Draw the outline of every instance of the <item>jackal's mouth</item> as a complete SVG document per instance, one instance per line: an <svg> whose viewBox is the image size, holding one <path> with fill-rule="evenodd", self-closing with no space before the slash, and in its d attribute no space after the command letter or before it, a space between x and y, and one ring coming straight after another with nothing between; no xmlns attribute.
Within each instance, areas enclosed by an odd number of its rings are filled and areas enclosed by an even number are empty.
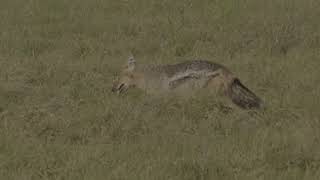
<svg viewBox="0 0 320 180"><path fill-rule="evenodd" d="M116 86L112 88L112 92L116 92L120 94L120 93L124 92L127 88L126 88L125 84L121 84L118 86Z"/></svg>

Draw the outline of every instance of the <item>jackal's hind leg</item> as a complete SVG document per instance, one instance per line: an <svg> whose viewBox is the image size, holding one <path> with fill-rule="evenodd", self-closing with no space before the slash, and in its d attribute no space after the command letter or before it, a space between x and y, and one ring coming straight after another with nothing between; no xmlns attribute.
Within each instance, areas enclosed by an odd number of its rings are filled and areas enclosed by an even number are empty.
<svg viewBox="0 0 320 180"><path fill-rule="evenodd" d="M207 88L208 87L211 82L212 84L213 79L220 75L221 74L215 74L208 76L206 82L204 83L203 88Z"/></svg>

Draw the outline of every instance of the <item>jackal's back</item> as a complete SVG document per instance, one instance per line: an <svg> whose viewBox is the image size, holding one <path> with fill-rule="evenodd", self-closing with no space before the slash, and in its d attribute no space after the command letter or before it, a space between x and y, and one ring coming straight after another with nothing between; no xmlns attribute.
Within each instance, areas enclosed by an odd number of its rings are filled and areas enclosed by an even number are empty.
<svg viewBox="0 0 320 180"><path fill-rule="evenodd" d="M176 76L180 74L195 74L204 75L208 73L214 72L221 69L226 69L226 68L219 64L203 60L194 60L192 61L187 61L180 63L174 64L162 65L146 66L141 69L143 71L148 73L161 74L165 75L169 78Z"/></svg>

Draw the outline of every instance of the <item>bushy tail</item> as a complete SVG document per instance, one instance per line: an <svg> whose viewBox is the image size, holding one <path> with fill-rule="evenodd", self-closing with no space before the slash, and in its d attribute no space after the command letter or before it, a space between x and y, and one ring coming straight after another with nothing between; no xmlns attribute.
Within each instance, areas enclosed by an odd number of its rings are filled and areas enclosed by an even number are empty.
<svg viewBox="0 0 320 180"><path fill-rule="evenodd" d="M241 83L239 79L234 79L230 87L229 86L228 94L233 102L234 103L240 107L246 109L258 108L262 108L262 100L246 87Z"/></svg>

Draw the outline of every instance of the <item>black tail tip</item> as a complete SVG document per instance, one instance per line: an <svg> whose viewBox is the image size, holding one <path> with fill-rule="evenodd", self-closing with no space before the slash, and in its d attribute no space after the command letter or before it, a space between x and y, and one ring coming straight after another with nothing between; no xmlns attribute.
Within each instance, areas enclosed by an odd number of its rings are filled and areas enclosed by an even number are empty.
<svg viewBox="0 0 320 180"><path fill-rule="evenodd" d="M241 83L239 79L234 79L234 80L231 85L229 92L229 95L234 103L240 107L244 109L264 109L265 107L265 106L262 100L256 95Z"/></svg>

